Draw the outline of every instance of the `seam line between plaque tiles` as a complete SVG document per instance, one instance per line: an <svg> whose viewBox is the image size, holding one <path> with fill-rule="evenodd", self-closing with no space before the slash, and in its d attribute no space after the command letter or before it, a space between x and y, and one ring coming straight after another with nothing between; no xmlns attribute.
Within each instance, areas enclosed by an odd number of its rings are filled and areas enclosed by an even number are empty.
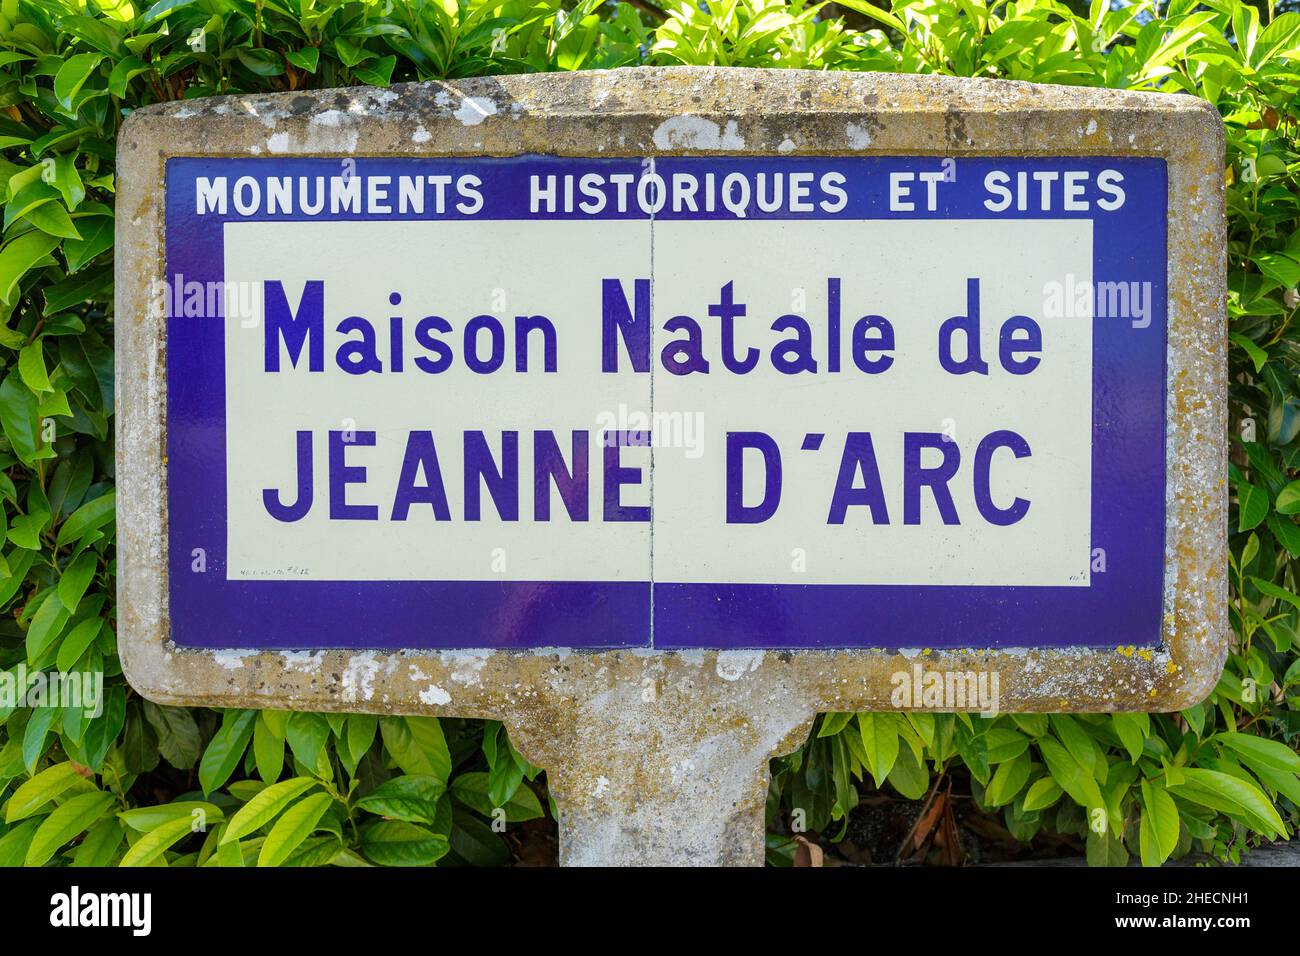
<svg viewBox="0 0 1300 956"><path fill-rule="evenodd" d="M649 357L649 427L650 459L649 472L651 501L650 510L649 549L649 650L655 650L655 523L657 506L655 484L655 441L653 436L655 399L655 285L655 233L656 213L652 205L649 224L650 228L649 245L650 267ZM649 171L652 176L656 173L655 158L652 154L649 159Z"/></svg>

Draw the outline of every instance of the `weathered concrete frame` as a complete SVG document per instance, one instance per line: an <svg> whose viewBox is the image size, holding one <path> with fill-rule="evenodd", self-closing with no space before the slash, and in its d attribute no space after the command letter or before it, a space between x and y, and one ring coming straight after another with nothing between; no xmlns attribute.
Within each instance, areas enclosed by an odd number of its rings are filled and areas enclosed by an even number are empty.
<svg viewBox="0 0 1300 956"><path fill-rule="evenodd" d="M1227 611L1226 349L1222 123L1211 105L1190 97L935 77L730 69L648 69L528 76L169 103L136 111L119 139L116 289L119 639L122 662L130 683L150 700L171 704L485 717L504 720L521 751L547 770L560 811L564 862L760 862L768 759L797 747L818 711L891 710L891 675L922 660L926 669L996 672L1002 711L1173 711L1205 698L1216 681L1231 640ZM1167 564L1161 649L1089 650L612 652L542 651L265 652L180 650L168 641L165 343L162 297L153 283L163 277L165 160L173 155L504 156L530 152L574 156L733 155L1133 155L1164 157L1169 171L1168 302Z"/></svg>

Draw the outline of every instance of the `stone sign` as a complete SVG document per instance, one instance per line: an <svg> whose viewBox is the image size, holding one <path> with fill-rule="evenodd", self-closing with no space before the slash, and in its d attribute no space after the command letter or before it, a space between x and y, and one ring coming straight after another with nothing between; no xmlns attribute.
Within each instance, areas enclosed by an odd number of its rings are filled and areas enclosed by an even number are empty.
<svg viewBox="0 0 1300 956"><path fill-rule="evenodd" d="M734 70L636 70L190 101L145 109L128 119L119 148L118 290L119 632L126 675L145 696L168 703L479 716L503 719L524 753L551 772L566 862L760 862L767 759L797 745L818 710L1169 710L1200 700L1216 682L1226 649L1225 332L1221 121L1194 98L925 77Z"/></svg>

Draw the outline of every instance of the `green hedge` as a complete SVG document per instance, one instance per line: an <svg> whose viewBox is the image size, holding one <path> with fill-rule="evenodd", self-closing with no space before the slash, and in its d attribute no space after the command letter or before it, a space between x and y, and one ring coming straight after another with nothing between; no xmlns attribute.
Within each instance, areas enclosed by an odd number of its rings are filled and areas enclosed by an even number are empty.
<svg viewBox="0 0 1300 956"><path fill-rule="evenodd" d="M955 778L1020 841L1044 829L1079 838L1092 862L1158 861L1197 850L1233 860L1250 844L1288 834L1300 820L1297 617L1300 559L1300 332L1293 325L1300 299L1299 17L1228 0L1073 9L1050 1L898 0L890 7L720 0L688 4L450 0L163 0L144 10L125 0L0 0L0 193L5 203L0 265L0 608L0 666L15 680L20 670L100 671L107 677L102 714L75 707L0 708L0 864L494 864L512 859L511 843L490 825L499 806L512 824L548 814L543 777L514 751L499 724L470 721L162 708L140 699L121 680L114 626L112 267L114 134L131 109L160 100L501 73L664 64L711 64L943 73L1128 88L1207 97L1227 124L1232 415L1231 616L1238 640L1218 689L1205 704L1174 715L826 715L802 752L775 762L770 808L770 859L789 862L797 823L833 841L864 791L918 799Z"/></svg>

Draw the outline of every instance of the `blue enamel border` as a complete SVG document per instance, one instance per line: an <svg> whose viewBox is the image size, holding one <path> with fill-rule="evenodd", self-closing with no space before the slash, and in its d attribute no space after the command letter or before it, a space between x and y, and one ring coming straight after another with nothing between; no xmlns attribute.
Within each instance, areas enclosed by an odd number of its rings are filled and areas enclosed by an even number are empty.
<svg viewBox="0 0 1300 956"><path fill-rule="evenodd" d="M180 647L413 649L574 647L579 648L811 648L1155 646L1159 643L1165 535L1166 163L1158 158L967 158L955 160L958 182L982 183L987 170L1119 169L1128 199L1118 212L987 212L981 190L942 190L939 210L889 213L884 187L889 172L939 170L942 160L932 157L656 158L657 172L822 172L833 168L847 174L850 202L839 213L756 214L754 218L1093 219L1095 281L1150 281L1154 305L1151 327L1137 331L1121 320L1096 320L1094 327L1092 541L1106 550L1107 568L1087 588L829 585L656 584L648 582L450 582L226 581L224 323L169 316L167 330L168 543L171 637ZM399 219L403 216L194 215L196 176L337 175L340 159L180 158L168 159L166 174L166 277L205 282L223 278L222 227L226 221L367 218ZM359 175L397 175L417 167L429 174L475 174L483 180L484 208L474 218L531 219L520 185L533 173L642 171L641 159L585 159L529 156L503 159L354 159ZM206 552L206 573L191 570L193 548ZM711 218L663 211L657 218ZM549 218L592 218L577 212ZM451 206L445 218L465 218Z"/></svg>

